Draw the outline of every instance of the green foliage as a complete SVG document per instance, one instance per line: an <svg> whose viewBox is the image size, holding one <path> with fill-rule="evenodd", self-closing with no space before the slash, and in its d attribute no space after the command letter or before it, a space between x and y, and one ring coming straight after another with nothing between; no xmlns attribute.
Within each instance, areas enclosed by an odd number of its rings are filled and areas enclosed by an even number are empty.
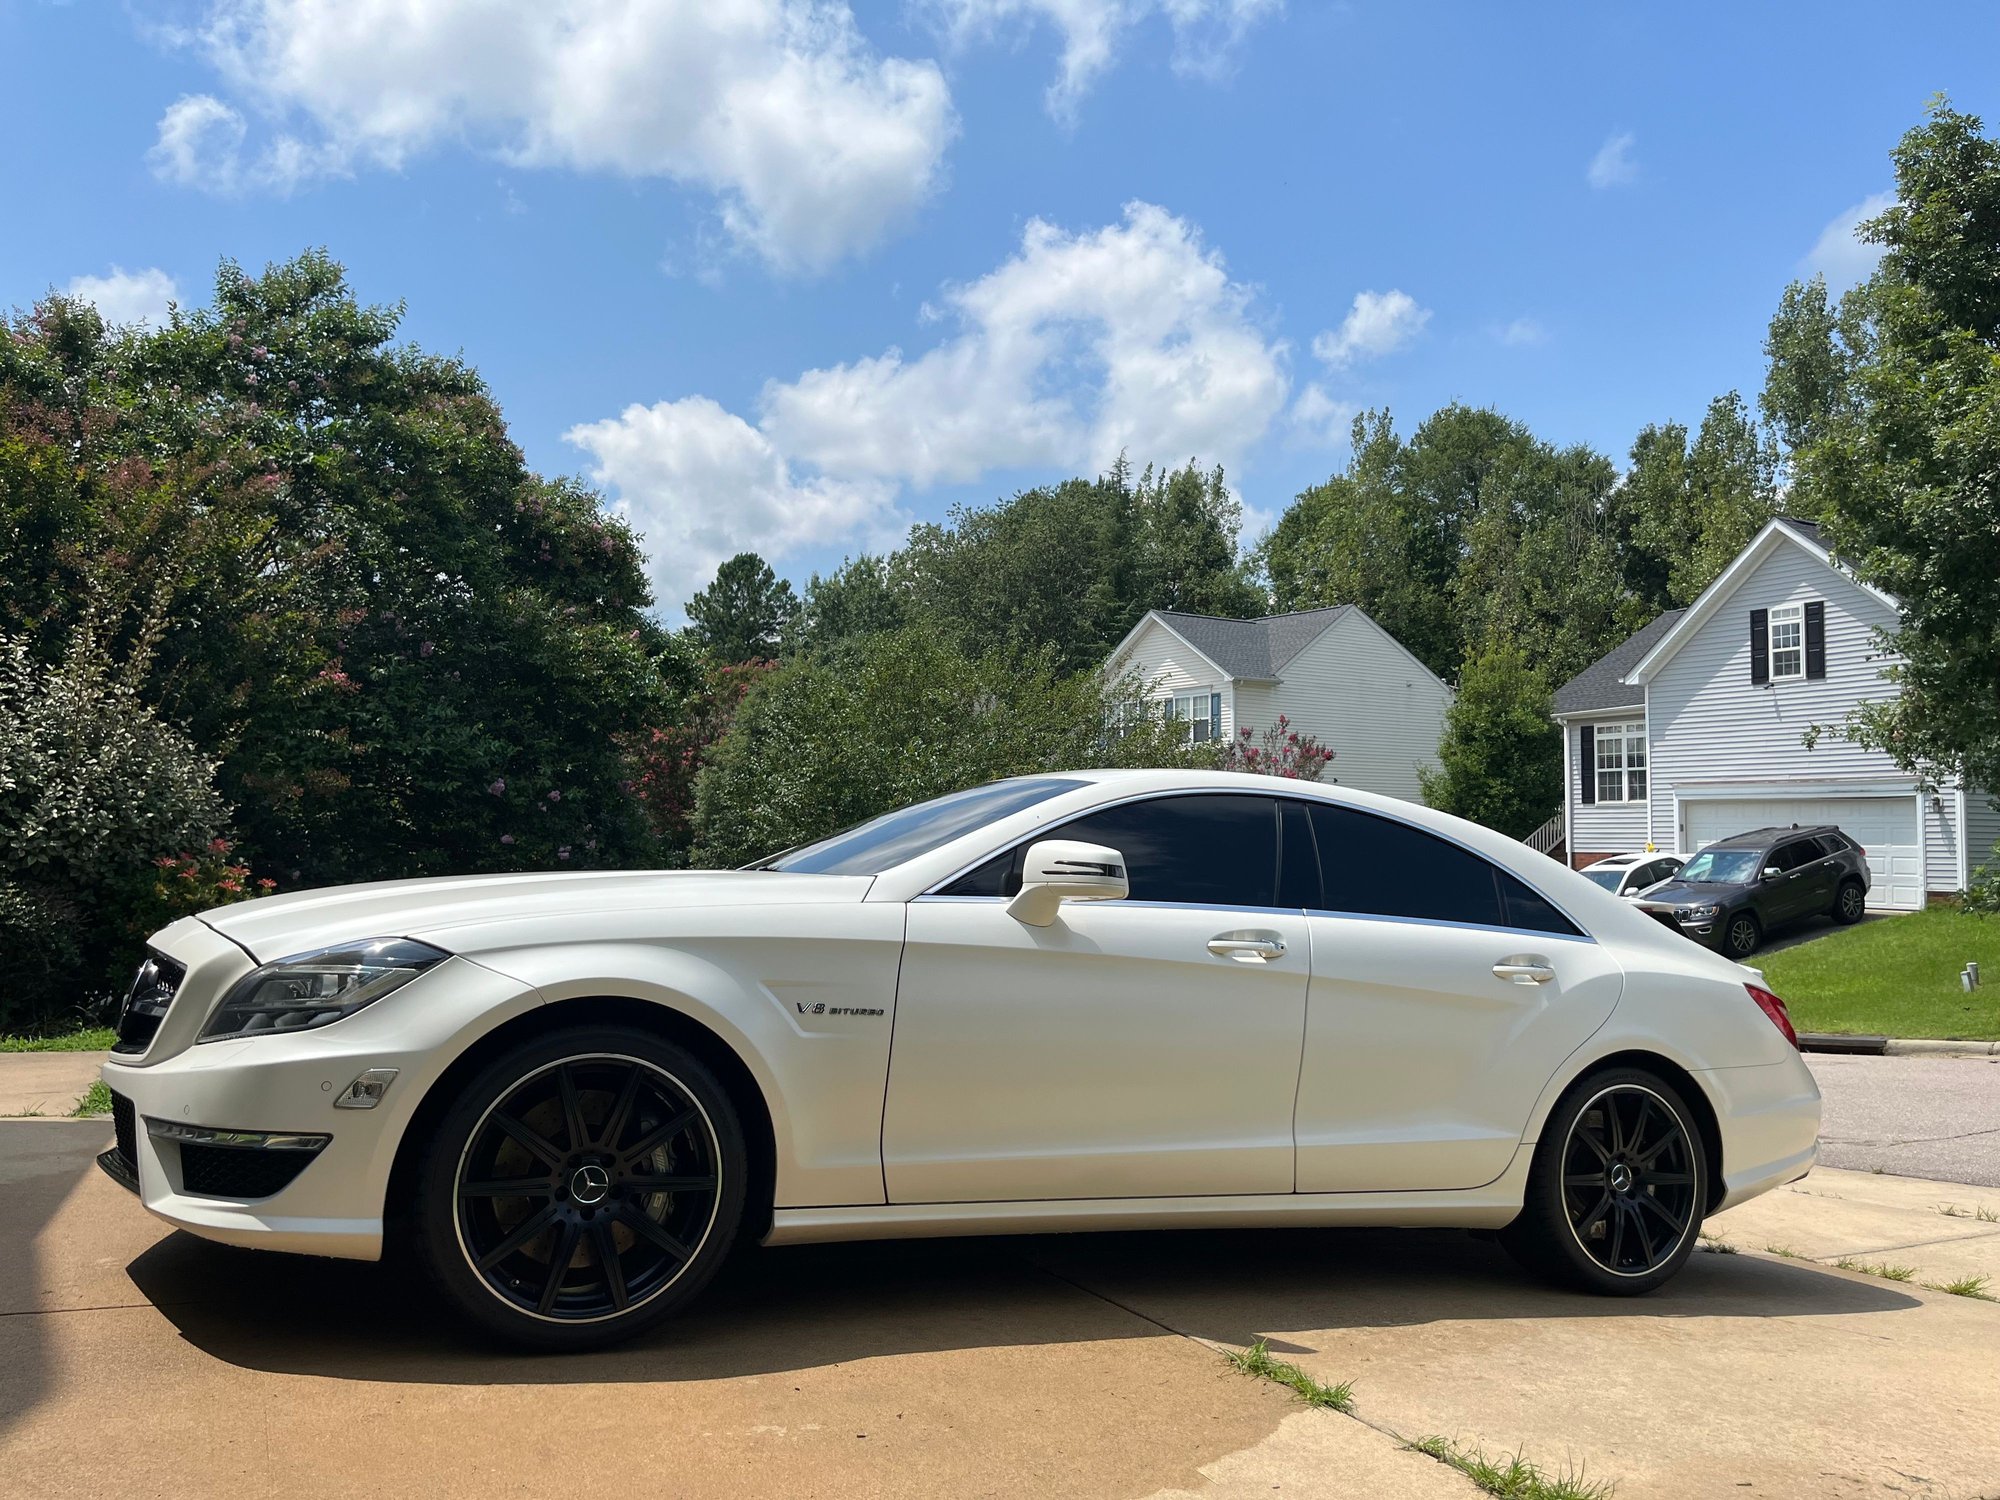
<svg viewBox="0 0 2000 1500"><path fill-rule="evenodd" d="M155 861L207 846L226 824L228 810L213 786L213 768L182 731L158 718L88 634L77 637L63 663L45 668L33 660L22 640L0 637L0 1026L44 1023L96 994L107 994L158 912Z"/></svg>
<svg viewBox="0 0 2000 1500"><path fill-rule="evenodd" d="M1183 745L1177 727L1150 719L1123 734L1107 734L1101 686L1093 674L1064 674L1051 651L1024 657L998 650L972 655L939 631L913 626L788 661L753 686L701 771L696 801L697 866L729 866L815 839L899 806L1009 775L1092 766L1213 763L1212 747Z"/></svg>
<svg viewBox="0 0 2000 1500"><path fill-rule="evenodd" d="M101 622L106 646L137 665L136 693L220 763L217 779L248 855L290 885L442 872L646 859L654 841L631 793L620 741L670 718L674 695L668 638L649 618L636 538L586 488L529 474L480 380L465 364L394 343L400 310L360 306L333 261L315 252L252 276L225 262L211 308L179 313L159 331L106 330L92 309L55 297L0 332L0 629L26 640L41 661L57 660L87 618Z"/></svg>
<svg viewBox="0 0 2000 1500"><path fill-rule="evenodd" d="M0 1035L0 1053L27 1052L68 1052L108 1050L115 1040L115 1031L108 1027L87 1026L55 1031L46 1031L23 1035Z"/></svg>
<svg viewBox="0 0 2000 1500"><path fill-rule="evenodd" d="M1785 998L1800 1031L1947 1039L2000 1040L2000 1008L1994 1004L1993 976L2000 973L2000 921L1942 904L1906 915L1870 921L1758 957L1771 988ZM1985 981L1980 989L1966 993L1958 976L1968 961L1979 962Z"/></svg>
<svg viewBox="0 0 2000 1500"><path fill-rule="evenodd" d="M1870 705L1850 727L1858 740L1884 748L1902 765L1932 778L1962 777L1976 787L2000 787L2000 488L1992 478L2000 469L2000 144L1986 137L1981 120L1939 101L1894 150L1898 202L1860 231L1885 251L1873 276L1829 315L1822 287L1791 288L1771 327L1770 407L1795 447L1790 456L1796 490L1821 508L1839 555L1862 577L1898 597L1904 618L1893 643L1901 692Z"/></svg>
<svg viewBox="0 0 2000 1500"><path fill-rule="evenodd" d="M94 1080L72 1110L71 1117L84 1118L111 1114L113 1101L109 1087L100 1080Z"/></svg>
<svg viewBox="0 0 2000 1500"><path fill-rule="evenodd" d="M1337 754L1313 736L1291 729L1288 716L1283 714L1259 736L1249 725L1240 729L1236 738L1221 744L1217 763L1222 770L1315 781L1320 781Z"/></svg>
<svg viewBox="0 0 2000 1500"><path fill-rule="evenodd" d="M1226 1351L1226 1356L1234 1367L1242 1373L1275 1381L1292 1389L1308 1405L1350 1414L1354 1406L1352 1381L1329 1386L1318 1381L1294 1363L1278 1360L1270 1354L1267 1340L1261 1339L1247 1349Z"/></svg>
<svg viewBox="0 0 2000 1500"><path fill-rule="evenodd" d="M847 560L829 576L812 575L788 645L791 651L826 647L855 637L899 629L906 621L908 602L893 580L889 559L865 555Z"/></svg>
<svg viewBox="0 0 2000 1500"><path fill-rule="evenodd" d="M1551 691L1546 679L1529 665L1521 648L1503 639L1488 646L1466 663L1457 696L1447 711L1437 770L1420 773L1426 803L1518 838L1540 826L1560 800L1561 744L1550 723Z"/></svg>
<svg viewBox="0 0 2000 1500"><path fill-rule="evenodd" d="M1412 1442L1409 1447L1461 1472L1483 1492L1500 1500L1609 1500L1616 1488L1610 1481L1588 1481L1580 1468L1568 1468L1555 1472L1546 1471L1517 1453L1492 1459L1480 1448L1467 1448L1439 1435Z"/></svg>
<svg viewBox="0 0 2000 1500"><path fill-rule="evenodd" d="M799 612L799 604L789 582L778 578L768 564L755 552L742 552L722 564L711 584L686 603L692 637L717 662L731 664L774 657Z"/></svg>

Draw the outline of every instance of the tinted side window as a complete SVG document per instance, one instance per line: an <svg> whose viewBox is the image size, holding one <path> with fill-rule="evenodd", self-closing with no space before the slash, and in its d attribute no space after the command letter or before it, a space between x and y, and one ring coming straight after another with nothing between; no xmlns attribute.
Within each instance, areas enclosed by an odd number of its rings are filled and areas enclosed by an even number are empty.
<svg viewBox="0 0 2000 1500"><path fill-rule="evenodd" d="M1837 833L1832 833L1818 836L1815 841L1825 855L1836 855L1845 851L1850 846L1844 836Z"/></svg>
<svg viewBox="0 0 2000 1500"><path fill-rule="evenodd" d="M1285 800L1280 803L1280 863L1277 905L1288 908L1322 908L1324 904L1320 866L1316 851L1308 806L1297 801Z"/></svg>
<svg viewBox="0 0 2000 1500"><path fill-rule="evenodd" d="M1576 928L1528 886L1469 851L1409 825L1343 807L1314 804L1311 813L1322 863L1325 910L1498 926L1574 934Z"/></svg>
<svg viewBox="0 0 2000 1500"><path fill-rule="evenodd" d="M1779 846L1769 857L1767 863L1774 865L1782 871L1791 871L1811 862L1820 857L1816 841L1808 839L1795 841Z"/></svg>
<svg viewBox="0 0 2000 1500"><path fill-rule="evenodd" d="M1274 906L1277 871L1277 802L1262 796L1201 795L1164 797L1120 806L1084 816L1047 832L1043 837L1079 840L1117 848L1126 858L1131 899L1206 905Z"/></svg>

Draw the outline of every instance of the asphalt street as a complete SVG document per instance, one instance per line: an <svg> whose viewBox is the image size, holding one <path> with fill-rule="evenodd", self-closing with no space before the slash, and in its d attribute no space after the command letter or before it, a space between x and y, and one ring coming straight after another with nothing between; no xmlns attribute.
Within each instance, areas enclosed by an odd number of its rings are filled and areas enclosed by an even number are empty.
<svg viewBox="0 0 2000 1500"><path fill-rule="evenodd" d="M1820 1161L1829 1166L2000 1188L2000 1058L1809 1054L1807 1060L1824 1095Z"/></svg>

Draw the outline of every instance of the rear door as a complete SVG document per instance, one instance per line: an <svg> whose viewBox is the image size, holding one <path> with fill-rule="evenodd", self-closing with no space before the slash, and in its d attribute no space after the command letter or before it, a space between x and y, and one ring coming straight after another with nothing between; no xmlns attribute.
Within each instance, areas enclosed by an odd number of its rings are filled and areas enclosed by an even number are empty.
<svg viewBox="0 0 2000 1500"><path fill-rule="evenodd" d="M1767 860L1782 873L1769 884L1771 890L1770 911L1775 918L1787 920L1826 910L1831 904L1834 895L1832 863L1822 852L1816 839L1801 838L1779 845Z"/></svg>
<svg viewBox="0 0 2000 1500"><path fill-rule="evenodd" d="M1479 1186L1502 1174L1513 1157L1536 1099L1565 1058L1608 1017L1622 990L1623 974L1609 954L1524 883L1462 846L1398 820L1332 804L1312 803L1311 818L1324 878L1320 905L1307 913L1314 955L1296 1119L1300 1192L1443 1189Z"/></svg>

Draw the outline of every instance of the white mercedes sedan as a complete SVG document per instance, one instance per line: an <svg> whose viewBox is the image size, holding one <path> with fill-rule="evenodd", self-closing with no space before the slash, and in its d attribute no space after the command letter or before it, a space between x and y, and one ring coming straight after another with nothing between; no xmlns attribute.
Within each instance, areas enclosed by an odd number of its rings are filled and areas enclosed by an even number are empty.
<svg viewBox="0 0 2000 1500"><path fill-rule="evenodd" d="M909 807L740 871L483 876L331 888L250 901L177 922L152 938L102 1075L115 1100L116 1144L100 1165L170 1225L228 1244L367 1259L406 1249L472 1324L535 1348L582 1349L646 1329L697 1295L735 1243L1161 1227L1370 1225L1490 1228L1532 1270L1590 1291L1625 1295L1658 1288L1688 1259L1704 1216L1803 1175L1814 1164L1820 1103L1782 1003L1752 973L1688 941L1598 886L1496 832L1421 807L1337 787L1222 773L1092 771L1008 779Z"/></svg>

